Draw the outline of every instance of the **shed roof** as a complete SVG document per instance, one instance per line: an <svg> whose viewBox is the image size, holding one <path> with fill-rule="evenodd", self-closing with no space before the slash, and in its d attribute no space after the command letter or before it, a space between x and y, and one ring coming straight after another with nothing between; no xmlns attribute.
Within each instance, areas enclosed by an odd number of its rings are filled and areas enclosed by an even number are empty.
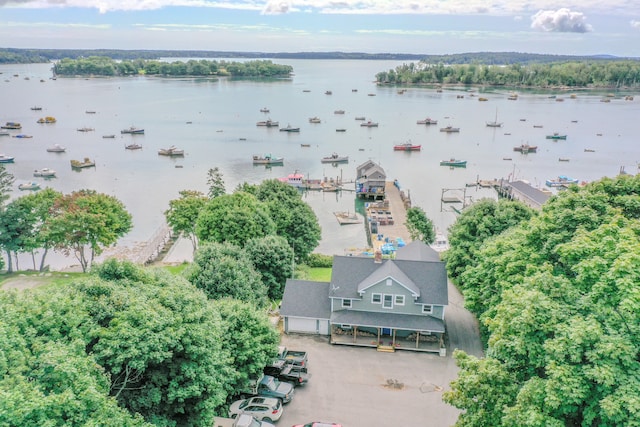
<svg viewBox="0 0 640 427"><path fill-rule="evenodd" d="M279 314L283 316L304 317L308 318L329 319L331 311L331 304L329 296L329 282L320 282L300 280L288 279L286 283Z"/></svg>

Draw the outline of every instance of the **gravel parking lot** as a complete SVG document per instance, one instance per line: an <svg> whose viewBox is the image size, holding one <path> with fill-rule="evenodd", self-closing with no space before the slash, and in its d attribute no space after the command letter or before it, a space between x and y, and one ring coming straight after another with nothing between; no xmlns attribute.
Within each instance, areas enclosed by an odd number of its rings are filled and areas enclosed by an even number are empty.
<svg viewBox="0 0 640 427"><path fill-rule="evenodd" d="M284 335L281 343L290 349L307 351L309 356L309 372L312 376L307 385L296 389L296 394L293 400L285 406L284 414L277 424L281 427L288 427L313 421L337 422L346 427L426 427L445 427L454 425L460 411L442 402L442 393L449 388L449 382L456 378L458 369L451 355L455 347L477 356L482 355L476 320L462 306L462 298L456 289L449 285L449 304L447 308L448 350L446 358L435 354L406 351L391 353L378 352L374 349L328 344L328 337L293 335Z"/></svg>

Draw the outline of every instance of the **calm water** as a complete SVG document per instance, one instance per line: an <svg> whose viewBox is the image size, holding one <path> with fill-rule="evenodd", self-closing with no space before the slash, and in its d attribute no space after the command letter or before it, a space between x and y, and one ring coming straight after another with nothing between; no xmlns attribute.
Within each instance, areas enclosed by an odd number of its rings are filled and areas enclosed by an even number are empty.
<svg viewBox="0 0 640 427"><path fill-rule="evenodd" d="M126 247L149 239L162 224L164 211L182 188L206 191L206 171L219 166L229 192L241 182L257 183L264 179L281 177L297 170L312 178L335 177L353 180L356 166L370 158L384 166L389 179L397 179L404 190L409 192L415 206L422 207L442 231L455 220L455 213L440 205L441 192L465 194L457 190L476 180L515 176L542 187L546 179L565 174L585 181L616 175L623 165L628 172L637 172L640 95L633 101L623 101L621 92L609 103L601 102L605 92L576 92L577 98L571 100L568 93L521 93L517 101L507 100L509 89L466 91L411 88L399 95L396 88L376 86L373 81L376 72L393 68L400 62L380 61L358 61L276 60L293 66L295 74L291 79L268 81L223 79L87 78L50 80L50 64L0 66L0 122L17 121L24 125L20 133L34 135L30 140L0 136L0 151L17 159L6 167L16 178L15 196L20 195L17 184L36 180L65 193L86 187L119 197L134 217L134 230L121 241ZM353 192L339 194L309 193L304 197L314 207L323 228L322 253L341 253L345 248L365 246L364 234L359 226L339 227L331 212L354 209ZM269 168L252 166L251 155L268 153L285 157L284 166ZM267 118L301 128L301 133L289 133L254 125ZM320 158L333 152L350 156L350 164L337 167L320 164ZM77 172L70 169L69 159L95 158L98 167ZM158 156L157 149L172 145L185 149L186 156L177 160ZM438 166L440 160L455 157L469 161L466 170ZM392 145L409 141L422 144L421 152L393 152ZM33 170L45 167L57 170L58 178L47 181L32 177ZM523 155L513 152L513 147L524 143L539 146L536 154ZM120 130L131 126L144 127L145 136L120 135ZM490 191L465 190L469 200L493 195ZM65 154L46 153L46 148L56 143L68 147ZM357 115L379 123L377 128L361 128ZM555 131L568 135L567 140L555 142L544 138ZM439 121L435 126L416 125L416 121L428 116ZM439 128L448 125L461 128L458 134L439 133ZM124 146L134 140L143 145L143 150L127 151ZM56 124L36 124L37 118L54 115ZM502 128L485 127L497 116ZM308 118L318 116L323 122L318 124L309 123ZM91 132L77 132L82 126L96 129ZM105 134L116 134L116 139L102 139ZM553 94L564 99L563 103L549 97ZM43 111L31 111L32 106L41 106ZM270 113L260 113L262 106L270 109ZM489 99L479 103L478 95Z"/></svg>

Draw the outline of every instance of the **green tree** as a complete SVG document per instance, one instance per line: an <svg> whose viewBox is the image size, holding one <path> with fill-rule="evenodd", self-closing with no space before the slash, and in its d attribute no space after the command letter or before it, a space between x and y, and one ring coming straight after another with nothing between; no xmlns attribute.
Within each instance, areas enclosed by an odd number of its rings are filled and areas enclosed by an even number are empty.
<svg viewBox="0 0 640 427"><path fill-rule="evenodd" d="M196 251L193 263L186 269L184 273L187 280L203 291L211 299L232 298L252 303L260 308L267 305L267 287L262 283L260 274L255 270L252 261L244 250L240 247L230 243L217 243L213 242L202 246Z"/></svg>
<svg viewBox="0 0 640 427"><path fill-rule="evenodd" d="M510 228L528 220L534 215L534 211L518 201L482 199L474 203L463 211L456 221L449 229L448 237L451 248L442 255L447 264L447 270L451 278L460 286L465 286L459 279L460 274L467 268L476 264L477 260L477 253L484 242L488 239L501 233Z"/></svg>
<svg viewBox="0 0 640 427"><path fill-rule="evenodd" d="M431 220L427 216L423 209L419 207L412 207L406 210L406 226L412 239L415 240L419 240L427 244L432 244L435 240L435 229Z"/></svg>
<svg viewBox="0 0 640 427"><path fill-rule="evenodd" d="M223 179L222 174L217 167L208 170L207 178L207 182L209 189L208 193L208 197L212 199L219 196L226 194L225 184Z"/></svg>
<svg viewBox="0 0 640 427"><path fill-rule="evenodd" d="M184 190L179 193L181 198L169 200L169 209L164 213L168 224L171 226L175 234L182 234L188 237L192 244L193 249L196 250L198 245L198 240L195 231L197 219L201 211L207 202L207 198L203 193L196 191Z"/></svg>
<svg viewBox="0 0 640 427"><path fill-rule="evenodd" d="M201 212L196 223L196 235L201 241L216 242L228 242L242 247L249 238L262 237L270 234L274 234L276 230L266 207L251 194L240 192L229 195L223 195L210 200Z"/></svg>
<svg viewBox="0 0 640 427"><path fill-rule="evenodd" d="M134 413L141 413L146 420L156 425L197 426L211 426L215 415L226 401L230 380L235 374L228 351L223 348L220 338L224 333L220 316L205 295L183 279L160 269L143 270L129 263L110 260L93 268L95 279L74 284L85 311L91 314L91 322L87 326L86 349L106 371L111 379L110 392L122 406Z"/></svg>
<svg viewBox="0 0 640 427"><path fill-rule="evenodd" d="M250 379L255 378L262 373L264 366L268 364L277 352L277 346L279 342L279 335L269 320L265 310L257 310L253 304L242 301L226 298L214 301L214 306L220 314L224 332L221 336L222 344L232 357L232 364L236 369L235 381L231 383L229 394L233 396L237 390L245 389Z"/></svg>
<svg viewBox="0 0 640 427"><path fill-rule="evenodd" d="M57 248L68 254L72 252L85 272L96 256L100 254L104 249L116 243L118 239L128 233L132 226L131 217L121 202L112 196L98 193L92 190L80 190L59 198L51 209L52 215L46 226L45 232Z"/></svg>
<svg viewBox="0 0 640 427"><path fill-rule="evenodd" d="M317 218L311 207L303 201L297 189L281 181L272 179L263 181L257 189L256 197L266 204L268 211L276 226L276 234L285 238L294 251L297 262L304 262L318 245L321 237L321 229Z"/></svg>
<svg viewBox="0 0 640 427"><path fill-rule="evenodd" d="M293 277L294 253L284 237L271 235L260 238L254 238L249 240L245 246L245 250L254 267L260 274L263 282L268 289L268 295L271 300L280 300L283 294L284 288L287 278Z"/></svg>

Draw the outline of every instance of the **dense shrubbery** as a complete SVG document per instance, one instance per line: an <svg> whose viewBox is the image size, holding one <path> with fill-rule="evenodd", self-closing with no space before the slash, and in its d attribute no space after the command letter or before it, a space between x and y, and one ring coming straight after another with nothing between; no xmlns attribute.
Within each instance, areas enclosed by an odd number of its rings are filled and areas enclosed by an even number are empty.
<svg viewBox="0 0 640 427"><path fill-rule="evenodd" d="M333 256L315 253L311 253L306 262L307 265L314 268L331 268L333 263Z"/></svg>

